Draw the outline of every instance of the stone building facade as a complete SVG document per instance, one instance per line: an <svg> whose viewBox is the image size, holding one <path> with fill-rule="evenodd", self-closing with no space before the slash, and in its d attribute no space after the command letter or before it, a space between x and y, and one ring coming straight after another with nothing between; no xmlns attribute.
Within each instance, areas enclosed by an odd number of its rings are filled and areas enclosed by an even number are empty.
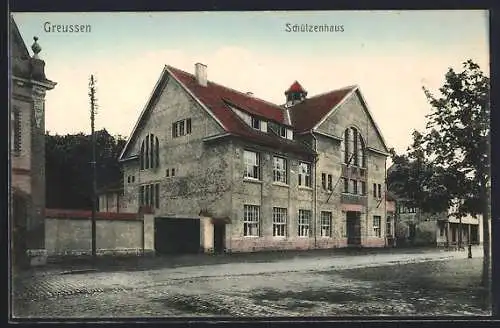
<svg viewBox="0 0 500 328"><path fill-rule="evenodd" d="M37 42L37 38L32 46L33 56L30 55L13 18L10 16L10 53L9 59L11 72L10 79L10 113L11 117L10 126L11 132L10 136L11 194L11 253L16 264L27 264L28 260L32 265L44 263L46 256L44 244L45 172L45 95L47 90L52 90L56 84L45 77L45 62L39 58L41 48Z"/></svg>
<svg viewBox="0 0 500 328"><path fill-rule="evenodd" d="M456 247L460 246L464 247L470 243L473 245L481 244L483 240L482 216L477 216L467 215L461 219L456 217L452 208L449 211L441 213L427 213L419 208L411 205L412 202L406 199L398 198L396 207L397 211L396 216L396 236L399 245L418 246L429 245L441 247Z"/></svg>
<svg viewBox="0 0 500 328"><path fill-rule="evenodd" d="M165 67L120 156L124 174L123 211L138 212L142 206L152 207L156 217L171 218L198 218L203 220L202 228L210 232L201 234L212 236L217 226L223 225L223 247L226 251L239 252L264 250L328 248L349 246L382 247L387 245L387 203L385 199L385 168L388 149L358 87L352 86L311 97L297 81L285 93L287 102L281 106L256 98L253 94L239 92L207 80L207 67L196 63L194 75L169 66ZM213 242L204 240L204 249L210 249Z"/></svg>

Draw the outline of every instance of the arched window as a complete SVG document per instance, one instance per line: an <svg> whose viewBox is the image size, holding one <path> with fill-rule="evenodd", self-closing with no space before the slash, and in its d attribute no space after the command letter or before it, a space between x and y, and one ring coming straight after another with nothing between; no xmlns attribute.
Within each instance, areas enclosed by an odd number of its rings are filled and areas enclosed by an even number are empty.
<svg viewBox="0 0 500 328"><path fill-rule="evenodd" d="M140 157L140 164L141 170L153 168L159 168L159 143L158 138L153 134L148 134L142 142L141 146Z"/></svg>
<svg viewBox="0 0 500 328"><path fill-rule="evenodd" d="M354 127L349 127L344 132L344 139L341 144L341 150L343 162L345 164L361 167L365 168L366 164L365 144L361 133Z"/></svg>

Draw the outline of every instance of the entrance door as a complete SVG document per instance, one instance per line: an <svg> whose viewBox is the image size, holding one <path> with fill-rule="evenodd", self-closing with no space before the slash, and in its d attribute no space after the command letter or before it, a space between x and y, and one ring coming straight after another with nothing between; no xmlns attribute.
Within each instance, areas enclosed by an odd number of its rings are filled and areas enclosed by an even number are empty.
<svg viewBox="0 0 500 328"><path fill-rule="evenodd" d="M347 236L347 243L350 247L352 245L357 246L361 244L361 231L360 218L361 214L360 212L348 211L346 214Z"/></svg>
<svg viewBox="0 0 500 328"><path fill-rule="evenodd" d="M225 244L224 242L225 238L225 225L223 224L214 224L214 252L220 254L224 252Z"/></svg>

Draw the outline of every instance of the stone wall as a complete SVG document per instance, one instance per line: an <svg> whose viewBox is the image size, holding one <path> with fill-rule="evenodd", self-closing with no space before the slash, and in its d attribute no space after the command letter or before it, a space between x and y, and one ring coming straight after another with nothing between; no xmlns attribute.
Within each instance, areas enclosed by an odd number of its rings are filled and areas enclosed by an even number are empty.
<svg viewBox="0 0 500 328"><path fill-rule="evenodd" d="M54 210L46 210L45 227L45 244L48 255L90 255L92 250L91 215L90 211ZM98 254L140 254L143 250L143 246L147 250L152 250L151 241L148 240L148 245L145 245L143 226L143 218L136 214L114 213L106 213L98 212L96 215L96 245ZM154 226L152 229L149 220L145 226L149 236L154 235ZM149 214L148 218L151 219Z"/></svg>

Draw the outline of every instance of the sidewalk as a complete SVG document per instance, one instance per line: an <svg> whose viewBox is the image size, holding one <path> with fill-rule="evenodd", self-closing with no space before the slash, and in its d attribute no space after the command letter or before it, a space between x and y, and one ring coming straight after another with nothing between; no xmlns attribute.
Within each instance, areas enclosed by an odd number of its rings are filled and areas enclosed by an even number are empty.
<svg viewBox="0 0 500 328"><path fill-rule="evenodd" d="M235 263L262 263L286 260L314 258L333 258L370 255L395 254L412 256L412 254L441 253L460 258L467 258L467 250L449 250L433 247L424 247L420 248L346 248L299 251L281 251L246 253L220 254L213 255L207 254L172 255L115 257L107 256L97 257L95 264L90 257L59 258L43 267L35 267L16 274L22 276L26 275L33 276L60 274L75 274L95 271L104 272L129 271L137 271L196 266L205 266ZM475 246L471 249L474 257L482 256L482 246Z"/></svg>

